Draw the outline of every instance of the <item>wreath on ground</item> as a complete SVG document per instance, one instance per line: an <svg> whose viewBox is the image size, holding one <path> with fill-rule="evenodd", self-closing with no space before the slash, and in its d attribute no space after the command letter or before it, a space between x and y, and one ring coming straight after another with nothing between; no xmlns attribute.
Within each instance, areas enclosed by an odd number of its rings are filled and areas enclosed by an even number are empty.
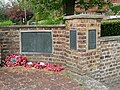
<svg viewBox="0 0 120 90"><path fill-rule="evenodd" d="M5 65L8 67L22 66L26 67L27 68L31 68L42 69L46 69L50 71L56 72L60 72L60 71L64 70L64 67L59 64L52 64L47 62L43 63L45 62L28 62L27 58L18 54L11 54L7 56L5 60Z"/></svg>

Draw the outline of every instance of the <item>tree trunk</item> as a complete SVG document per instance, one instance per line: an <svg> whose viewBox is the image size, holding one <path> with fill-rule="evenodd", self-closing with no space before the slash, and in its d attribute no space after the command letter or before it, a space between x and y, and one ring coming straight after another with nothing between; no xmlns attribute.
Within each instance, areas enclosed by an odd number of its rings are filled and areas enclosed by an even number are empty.
<svg viewBox="0 0 120 90"><path fill-rule="evenodd" d="M63 5L63 11L65 16L69 15L73 15L74 13L75 1L76 0L63 0L64 4Z"/></svg>
<svg viewBox="0 0 120 90"><path fill-rule="evenodd" d="M25 19L24 17L25 21L24 22L26 25L27 21L27 17L26 12L26 8L24 8Z"/></svg>

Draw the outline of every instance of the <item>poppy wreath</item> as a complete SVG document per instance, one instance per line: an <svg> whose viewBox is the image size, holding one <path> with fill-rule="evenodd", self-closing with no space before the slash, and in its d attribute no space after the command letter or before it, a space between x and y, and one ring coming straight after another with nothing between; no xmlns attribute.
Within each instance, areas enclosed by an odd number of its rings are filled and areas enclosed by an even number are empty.
<svg viewBox="0 0 120 90"><path fill-rule="evenodd" d="M62 72L60 71L64 70L64 66L63 68L60 64L52 64L45 62L47 63L39 62L34 62L34 63L30 65L26 64L26 68L30 68L33 67L37 69L46 69L50 71L57 72Z"/></svg>
<svg viewBox="0 0 120 90"><path fill-rule="evenodd" d="M5 62L6 66L10 67L21 66L25 66L27 62L27 58L24 57L17 54L11 54L6 57Z"/></svg>
<svg viewBox="0 0 120 90"><path fill-rule="evenodd" d="M34 62L33 65L34 68L39 69L43 69L47 66L46 65L44 62L42 65L42 62Z"/></svg>
<svg viewBox="0 0 120 90"><path fill-rule="evenodd" d="M48 63L46 67L47 69L47 70L55 72L62 72L60 71L64 70L64 66L63 68L60 64L50 64Z"/></svg>
<svg viewBox="0 0 120 90"><path fill-rule="evenodd" d="M44 68L50 71L56 72L60 72L60 71L64 70L64 66L63 68L60 64L51 64L47 62L46 63L40 62L27 62L27 58L24 57L17 54L11 54L7 56L5 60L6 66L9 67L22 66L26 67L27 68L33 68L31 67L38 69L44 69Z"/></svg>

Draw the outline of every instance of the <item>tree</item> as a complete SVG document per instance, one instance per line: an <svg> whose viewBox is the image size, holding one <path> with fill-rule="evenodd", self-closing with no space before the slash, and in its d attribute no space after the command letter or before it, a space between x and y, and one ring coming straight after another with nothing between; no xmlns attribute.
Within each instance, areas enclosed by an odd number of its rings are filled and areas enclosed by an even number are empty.
<svg viewBox="0 0 120 90"><path fill-rule="evenodd" d="M29 10L26 10L26 17L24 13L24 9L23 11L20 6L18 5L20 4L17 4L15 5L14 6L10 8L6 8L5 13L6 16L10 18L9 19L13 21L14 23L19 24L24 24L25 22L25 17L27 18L26 19L27 21L31 19L33 15L33 12Z"/></svg>
<svg viewBox="0 0 120 90"><path fill-rule="evenodd" d="M64 15L73 15L74 14L75 2L77 0L64 0L62 1L63 5L63 11Z"/></svg>
<svg viewBox="0 0 120 90"><path fill-rule="evenodd" d="M103 6L108 5L109 5L110 2L105 1L107 2L103 1L105 0L18 0L18 1L23 8L25 13L27 11L25 10L29 8L33 10L34 16L36 21L43 20L51 18L53 19L62 15L73 15L74 13L75 4L78 3L80 4L80 8L84 9L86 12L89 8L98 7L98 8L100 12L100 8L101 10Z"/></svg>
<svg viewBox="0 0 120 90"><path fill-rule="evenodd" d="M104 6L108 5L108 7L111 3L107 0L108 1L102 0L70 0L72 1L67 0L63 0L64 9L63 7L64 11L64 14L67 15L73 15L74 13L75 2L78 2L76 3L80 4L80 8L84 9L86 12L89 8L98 7L98 10L102 9Z"/></svg>
<svg viewBox="0 0 120 90"><path fill-rule="evenodd" d="M6 9L6 5L4 1L0 1L0 20L3 21L7 19L9 19L5 16L4 11L5 7Z"/></svg>
<svg viewBox="0 0 120 90"><path fill-rule="evenodd" d="M113 11L114 15L116 15L120 14L120 5L114 5L116 6L112 6L111 9Z"/></svg>
<svg viewBox="0 0 120 90"><path fill-rule="evenodd" d="M51 14L51 11L56 10L61 10L61 7L63 7L63 14L66 15L73 15L74 13L75 4L76 2L80 4L80 8L84 8L85 10L85 11L89 9L89 8L98 7L98 9L102 9L103 6L108 5L109 5L110 2L107 0L108 1L102 0L26 0L29 2L33 5L32 8L36 13L36 14L40 14L38 15L42 16L40 15L44 13L45 18L50 12Z"/></svg>
<svg viewBox="0 0 120 90"><path fill-rule="evenodd" d="M31 10L31 5L30 0L18 0L16 1L20 4L19 5L24 12L24 17L25 15L24 20L25 18L25 23L27 23L27 10Z"/></svg>
<svg viewBox="0 0 120 90"><path fill-rule="evenodd" d="M55 17L53 16L57 16L61 14L62 10L61 1L63 0L18 0L18 1L23 8L25 12L25 9L28 9L29 8L30 10L31 8L34 13L35 18L36 20L40 20Z"/></svg>
<svg viewBox="0 0 120 90"><path fill-rule="evenodd" d="M2 2L0 0L0 20L1 20L5 19L4 12L4 10Z"/></svg>

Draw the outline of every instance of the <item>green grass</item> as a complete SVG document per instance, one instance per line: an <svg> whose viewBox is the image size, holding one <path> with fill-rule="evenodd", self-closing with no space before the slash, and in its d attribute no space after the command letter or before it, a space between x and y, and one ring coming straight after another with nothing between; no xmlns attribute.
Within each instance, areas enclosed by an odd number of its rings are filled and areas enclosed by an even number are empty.
<svg viewBox="0 0 120 90"><path fill-rule="evenodd" d="M6 26L13 25L12 21L8 20L4 21L0 21L0 26Z"/></svg>

